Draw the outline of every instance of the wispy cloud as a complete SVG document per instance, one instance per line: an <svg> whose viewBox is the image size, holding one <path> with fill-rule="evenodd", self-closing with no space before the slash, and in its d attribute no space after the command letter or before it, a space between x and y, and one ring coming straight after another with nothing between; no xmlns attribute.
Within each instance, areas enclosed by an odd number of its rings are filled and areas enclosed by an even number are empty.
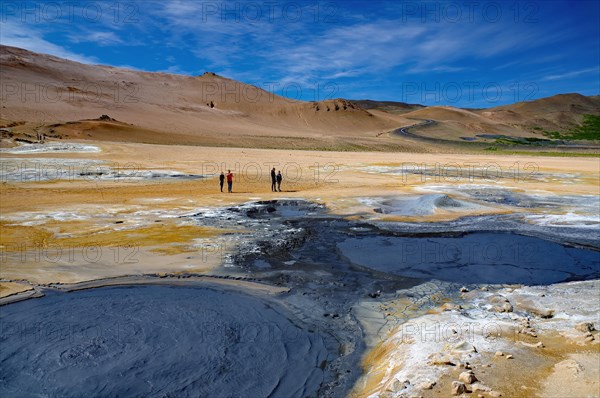
<svg viewBox="0 0 600 398"><path fill-rule="evenodd" d="M43 31L37 29L32 26L21 23L10 21L0 22L0 44L16 47L24 48L35 52L44 53L71 60L83 63L91 64L98 63L98 58L87 56L73 52L61 46L55 44L45 39Z"/></svg>
<svg viewBox="0 0 600 398"><path fill-rule="evenodd" d="M87 63L101 62L111 65L134 65L136 69L183 74L196 74L207 70L260 86L276 82L281 86L292 84L308 87L332 83L340 87L340 96L387 93L387 99L395 95L403 81L434 83L469 81L493 82L506 81L546 83L557 87L561 81L591 74L589 66L597 59L598 38L590 33L597 32L597 26L588 21L586 30L566 18L556 18L566 5L547 5L541 2L537 23L518 23L508 8L503 8L503 18L496 23L480 19L473 22L423 22L421 17L403 18L401 2L385 2L377 5L338 1L316 2L320 6L332 5L334 19L326 22L327 8L320 10L319 18L315 18L315 3L293 3L292 14L298 13L302 18L290 18L289 2L246 3L233 0L213 2L178 0L145 2L132 0L130 8L122 9L117 22L109 9L96 21L74 20L67 24L19 24L9 19L0 29L0 42ZM124 23L131 10L135 10L134 23ZM75 14L80 14L81 5L75 5ZM565 69L567 58L572 69ZM258 5L261 16L254 14ZM588 54L595 49L596 58ZM587 10L576 16L587 16Z"/></svg>
<svg viewBox="0 0 600 398"><path fill-rule="evenodd" d="M600 66L593 67L574 71L557 74L546 76L541 79L541 80L545 81L560 80L572 78L594 73L597 75L600 74Z"/></svg>
<svg viewBox="0 0 600 398"><path fill-rule="evenodd" d="M79 32L75 34L70 34L69 38L72 43L93 43L100 46L108 46L121 45L126 44L115 32L107 31L88 31L86 32Z"/></svg>

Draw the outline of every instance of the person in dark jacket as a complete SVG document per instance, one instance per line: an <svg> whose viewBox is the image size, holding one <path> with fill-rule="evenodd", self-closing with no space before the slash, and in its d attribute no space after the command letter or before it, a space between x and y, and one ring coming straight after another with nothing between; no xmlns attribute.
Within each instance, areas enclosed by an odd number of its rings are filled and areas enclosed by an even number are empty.
<svg viewBox="0 0 600 398"><path fill-rule="evenodd" d="M282 176L281 171L279 171L276 177L278 191L281 192L281 188Z"/></svg>
<svg viewBox="0 0 600 398"><path fill-rule="evenodd" d="M273 167L271 171L271 178L272 184L271 188L273 192L275 192L277 191L276 186L276 176L275 167Z"/></svg>
<svg viewBox="0 0 600 398"><path fill-rule="evenodd" d="M223 173L222 171L219 177L220 187L220 191L223 192L223 188L225 179L224 171Z"/></svg>

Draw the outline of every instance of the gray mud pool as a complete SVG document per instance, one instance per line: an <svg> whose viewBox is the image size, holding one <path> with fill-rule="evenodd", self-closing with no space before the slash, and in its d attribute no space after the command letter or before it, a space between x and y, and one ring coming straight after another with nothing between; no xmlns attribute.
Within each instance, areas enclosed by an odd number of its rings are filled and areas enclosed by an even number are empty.
<svg viewBox="0 0 600 398"><path fill-rule="evenodd" d="M329 356L323 336L300 327L291 320L283 309L255 297L234 292L195 287L133 286L134 287L102 288L71 293L51 293L40 299L29 300L2 307L0 317L2 326L0 360L0 396L7 397L161 396L226 397L295 397L316 396L325 374L320 366Z"/></svg>
<svg viewBox="0 0 600 398"><path fill-rule="evenodd" d="M266 274L271 269L271 276L278 272L304 274L311 268L338 274L334 278L338 281L352 279L356 285L370 289L379 284L382 272L388 280L391 276L423 280L438 280L463 284L516 284L537 285L600 278L600 253L597 240L587 226L564 228L554 228L526 223L522 219L505 216L468 217L444 223L361 223L328 216L323 208L312 208L297 201L292 204L283 202L245 204L245 213L235 210L221 216L226 222L240 223L242 218L261 221L259 228L243 252L238 253L236 264L246 263L251 273ZM458 202L443 195L425 195L401 202L403 209L434 201L452 205ZM385 202L389 207L399 207L397 202ZM307 275L305 283L312 283Z"/></svg>
<svg viewBox="0 0 600 398"><path fill-rule="evenodd" d="M460 283L506 284L515 283L531 285L547 284L573 280L590 279L600 277L600 253L595 251L565 246L539 238L504 232L475 232L456 236L374 236L358 238L348 238L337 245L342 255L353 263L384 272L413 278L434 279Z"/></svg>

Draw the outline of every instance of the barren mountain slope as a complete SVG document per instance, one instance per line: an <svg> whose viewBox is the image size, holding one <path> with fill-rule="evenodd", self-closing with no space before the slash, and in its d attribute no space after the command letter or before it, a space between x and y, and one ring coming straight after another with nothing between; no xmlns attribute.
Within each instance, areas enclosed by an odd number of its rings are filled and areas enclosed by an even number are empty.
<svg viewBox="0 0 600 398"><path fill-rule="evenodd" d="M588 97L575 93L569 94L561 94L533 101L523 102L478 111L478 113L488 118L510 124L524 127L526 129L531 129L535 127L539 127L545 130L556 131L567 131L581 123L583 114L589 114L600 115L600 96L592 96Z"/></svg>
<svg viewBox="0 0 600 398"><path fill-rule="evenodd" d="M290 100L259 88L209 73L196 77L158 73L150 73L105 66L87 65L3 45L0 49L0 65L2 72L2 120L52 123L94 119L105 113L119 121L145 129L185 135L207 135L216 134L294 136L361 136L388 130L396 127L390 120L377 117L345 100L330 100L314 103Z"/></svg>

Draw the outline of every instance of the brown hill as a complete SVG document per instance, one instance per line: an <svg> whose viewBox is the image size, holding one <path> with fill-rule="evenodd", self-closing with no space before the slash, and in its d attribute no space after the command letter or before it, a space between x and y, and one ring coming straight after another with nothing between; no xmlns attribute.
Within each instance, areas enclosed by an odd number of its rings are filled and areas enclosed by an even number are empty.
<svg viewBox="0 0 600 398"><path fill-rule="evenodd" d="M340 99L314 103L290 100L259 88L210 73L195 77L162 73L151 73L97 65L88 65L12 47L0 46L0 67L2 71L2 119L10 122L19 121L52 124L93 119L103 114L136 128L145 140L151 135L162 132L172 135L158 140L175 141L197 141L193 137L205 139L221 135L244 136L297 136L320 137L342 136L346 137L373 136L398 126L391 120L376 116L348 101ZM94 123L100 128L95 129L100 140L104 137L98 131L115 130L111 123L97 122L81 122L80 136L84 138ZM131 133L119 138L135 141L138 134ZM105 133L112 139L119 139L117 132ZM62 130L74 130L78 125L72 125Z"/></svg>
<svg viewBox="0 0 600 398"><path fill-rule="evenodd" d="M39 132L54 138L63 138L173 144L262 147L269 148L360 150L391 150L426 151L439 149L431 139L444 139L437 144L446 145L448 141L480 141L495 142L497 136L544 138L543 131L565 131L581 123L584 114L600 114L600 97L587 97L577 94L567 94L488 109L465 109L443 106L428 107L400 102L338 99L315 102L296 101L276 95L261 88L243 83L208 72L196 77L170 74L145 72L99 65L88 65L12 47L0 46L0 64L2 85L0 127L9 127L3 134L4 140L0 145L13 145L16 138L34 140ZM410 130L413 135L389 135L390 131L415 124L423 120L435 121ZM419 135L428 138L428 146L419 141Z"/></svg>
<svg viewBox="0 0 600 398"><path fill-rule="evenodd" d="M499 120L494 120L472 111L458 108L442 106L436 106L434 107L429 107L403 114L402 117L419 120L432 120L436 122L423 128L418 129L418 134L432 138L440 138L450 140L457 140L461 137L474 137L481 134L494 135L527 136L533 136L533 134L511 126Z"/></svg>
<svg viewBox="0 0 600 398"><path fill-rule="evenodd" d="M352 102L367 110L371 110L373 109L387 112L395 114L401 114L425 107L424 105L416 104L411 104L402 102L388 101L362 100L352 100Z"/></svg>
<svg viewBox="0 0 600 398"><path fill-rule="evenodd" d="M518 103L478 111L479 114L493 120L499 121L528 130L538 128L551 131L567 131L580 124L584 114L589 114L600 115L600 96L591 96L589 97L574 93L568 94L561 94L532 101Z"/></svg>
<svg viewBox="0 0 600 398"><path fill-rule="evenodd" d="M600 96L587 97L579 94L561 94L550 97L498 107L485 109L463 109L445 106L426 107L402 114L403 119L430 120L436 122L422 127L413 129L413 133L430 138L438 138L449 140L474 139L478 141L486 141L495 142L495 136L503 136L540 139L546 139L544 132L552 131L567 132L580 125L585 114L591 114L600 115Z"/></svg>

